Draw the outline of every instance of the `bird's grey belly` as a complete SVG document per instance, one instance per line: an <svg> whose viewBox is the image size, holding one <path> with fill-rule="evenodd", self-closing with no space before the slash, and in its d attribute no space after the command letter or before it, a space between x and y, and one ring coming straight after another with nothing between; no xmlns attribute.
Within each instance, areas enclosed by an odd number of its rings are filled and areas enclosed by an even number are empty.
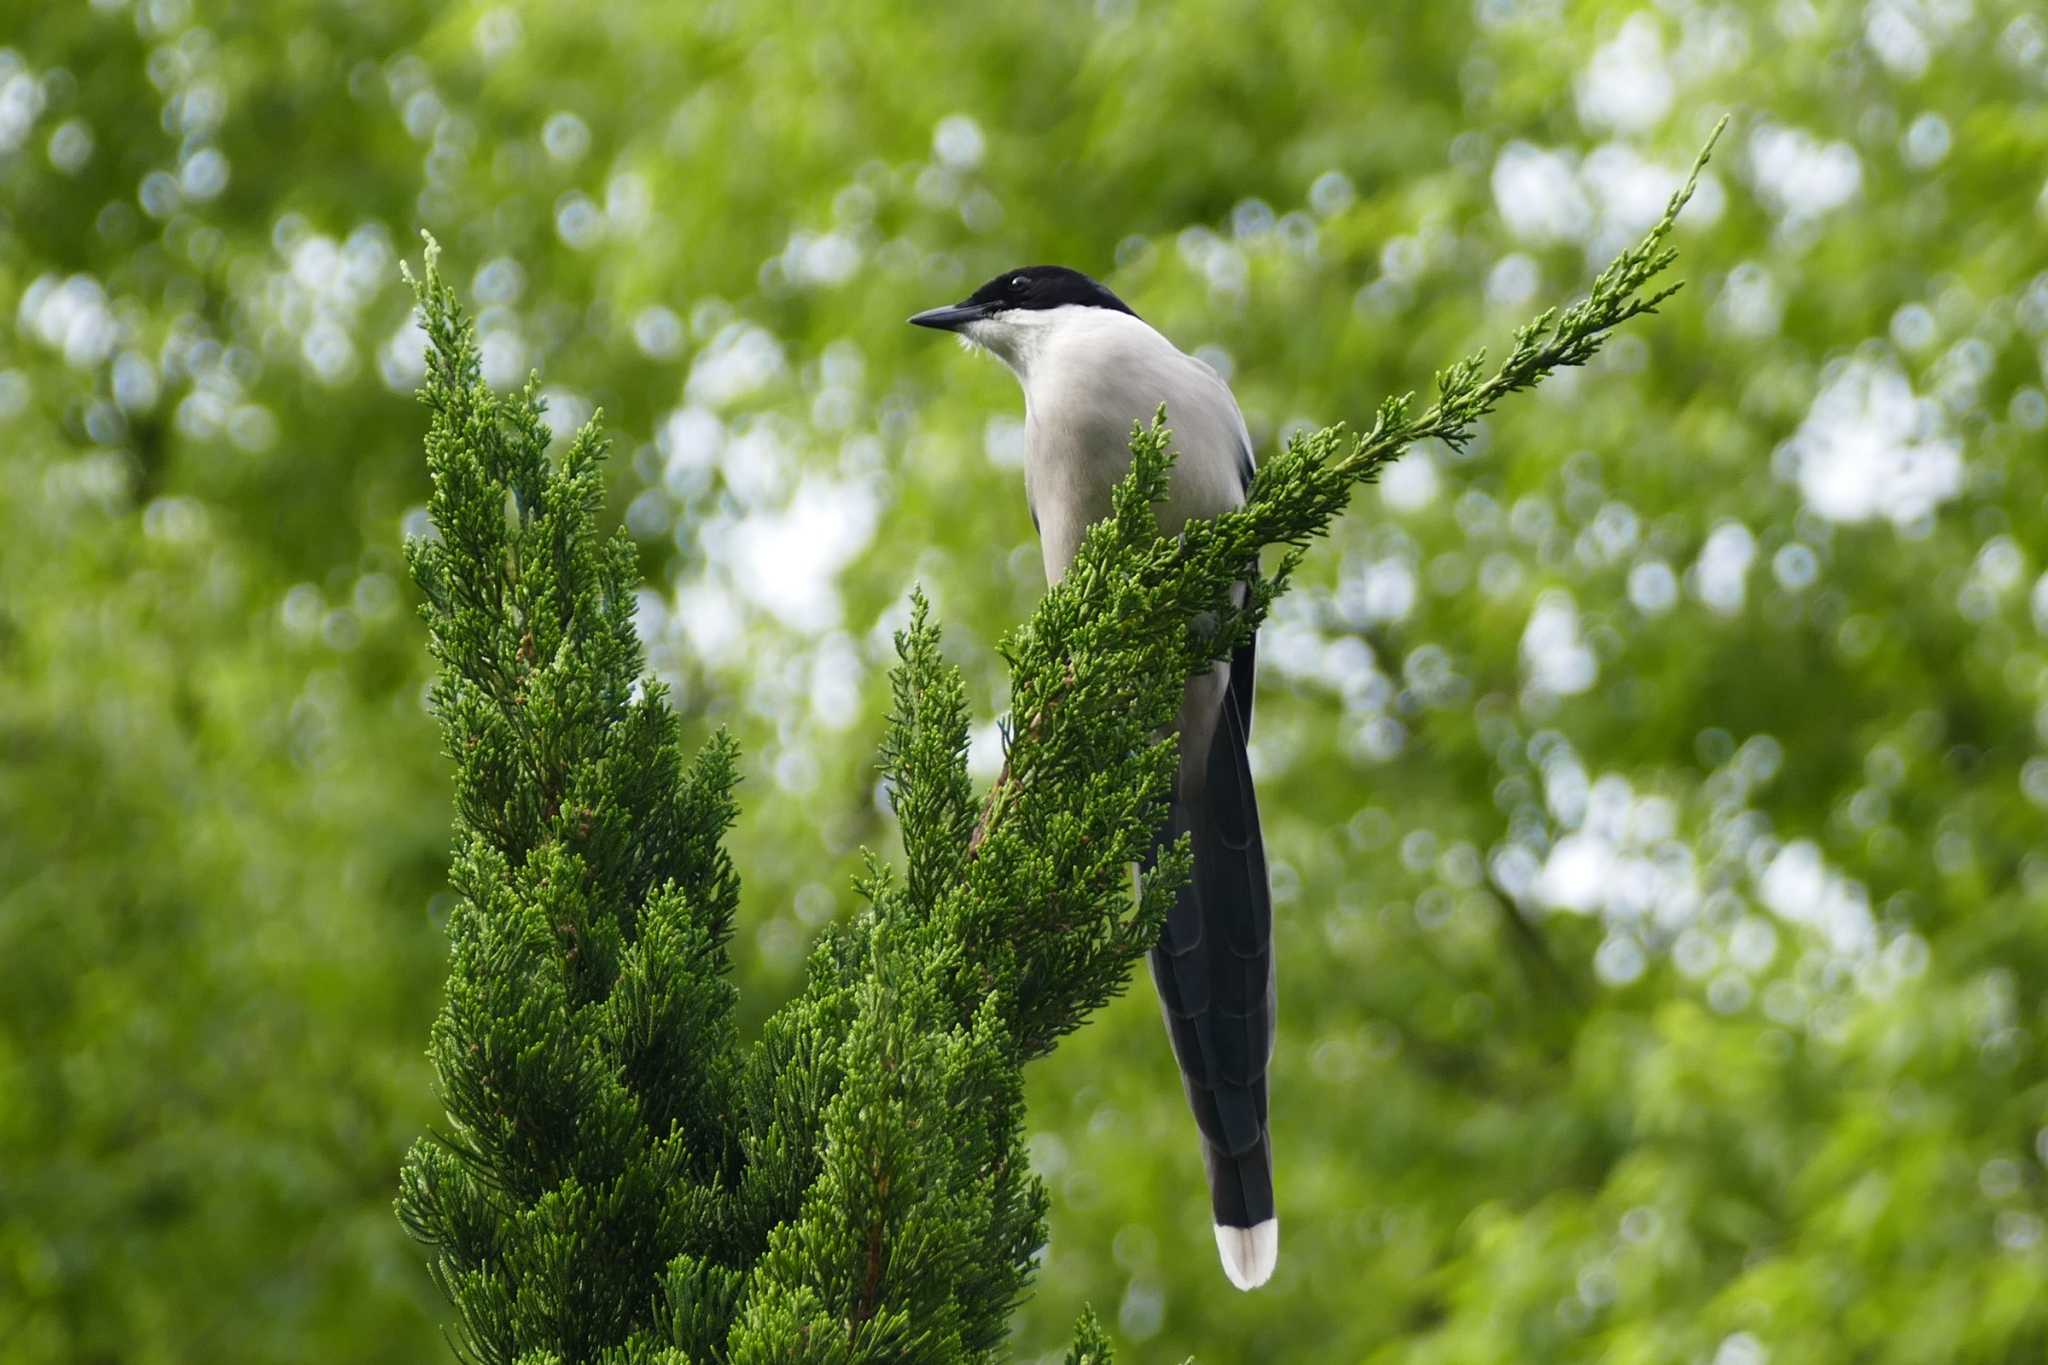
<svg viewBox="0 0 2048 1365"><path fill-rule="evenodd" d="M1028 429L1027 495L1039 533L1047 583L1058 584L1075 555L1088 526L1110 515L1114 485L1128 471L1130 456L1126 445L1120 461L1112 448L1090 448L1105 444L1080 433Z"/></svg>
<svg viewBox="0 0 2048 1365"><path fill-rule="evenodd" d="M1060 582L1089 526L1111 514L1113 490L1130 466L1129 436L1134 420L1149 420L1156 407L1134 402L1118 406L1101 405L1076 417L1071 410L1046 422L1035 409L1027 414L1027 493L1038 528L1048 584ZM1173 534L1193 517L1215 515L1241 505L1245 497L1238 471L1243 443L1235 412L1214 414L1191 402L1184 416L1168 415L1179 456L1169 480L1168 496L1157 510L1162 533ZM1188 680L1176 726L1182 737L1178 786L1185 796L1199 783L1230 677L1227 659Z"/></svg>
<svg viewBox="0 0 2048 1365"><path fill-rule="evenodd" d="M1186 685L1176 727L1181 738L1176 789L1183 801L1191 801L1203 780L1210 746L1213 740L1230 680L1229 660L1221 660L1204 673L1193 676Z"/></svg>
<svg viewBox="0 0 2048 1365"><path fill-rule="evenodd" d="M1148 423L1164 400L1177 458L1158 515L1162 533L1175 534L1191 518L1217 515L1243 504L1248 461L1242 420L1226 388L1208 372L1190 370L1197 362L1174 353L1151 357L1118 357L1127 381L1113 386L1102 381L1105 366L1068 368L1041 392L1053 401L1037 401L1027 385L1027 495L1038 527L1047 582L1058 584L1072 561L1089 526L1111 514L1113 489L1130 469L1130 438L1134 424ZM1199 782L1230 678L1227 660L1188 681L1177 725L1181 735L1180 789L1186 794Z"/></svg>
<svg viewBox="0 0 2048 1365"><path fill-rule="evenodd" d="M1027 496L1038 527L1048 583L1060 582L1088 527L1111 514L1113 489L1130 468L1129 440L1134 423L1148 423L1158 402L1134 397L1121 402L1068 403L1061 411L1041 412L1037 404L1027 407ZM1182 412L1169 409L1168 420L1179 455L1169 480L1168 495L1157 511L1162 531L1172 535L1194 516L1213 516L1242 504L1242 439L1235 412L1208 411L1209 405L1186 400Z"/></svg>

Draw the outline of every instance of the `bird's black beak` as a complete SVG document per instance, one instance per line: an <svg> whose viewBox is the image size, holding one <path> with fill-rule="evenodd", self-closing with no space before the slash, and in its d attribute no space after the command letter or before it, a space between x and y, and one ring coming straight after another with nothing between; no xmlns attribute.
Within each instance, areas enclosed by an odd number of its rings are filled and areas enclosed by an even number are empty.
<svg viewBox="0 0 2048 1365"><path fill-rule="evenodd" d="M979 306L964 304L930 309L914 315L907 320L909 324L941 330L958 331L968 323L986 316L986 311Z"/></svg>

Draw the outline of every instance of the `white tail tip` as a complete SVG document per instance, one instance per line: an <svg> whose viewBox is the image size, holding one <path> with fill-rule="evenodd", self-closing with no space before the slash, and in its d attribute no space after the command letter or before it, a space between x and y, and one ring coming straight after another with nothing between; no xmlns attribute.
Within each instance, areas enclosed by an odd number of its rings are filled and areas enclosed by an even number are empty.
<svg viewBox="0 0 2048 1365"><path fill-rule="evenodd" d="M1250 1228L1215 1225L1214 1230L1222 1265L1230 1282L1240 1290L1249 1291L1265 1284L1276 1266L1278 1250L1278 1219L1268 1219Z"/></svg>

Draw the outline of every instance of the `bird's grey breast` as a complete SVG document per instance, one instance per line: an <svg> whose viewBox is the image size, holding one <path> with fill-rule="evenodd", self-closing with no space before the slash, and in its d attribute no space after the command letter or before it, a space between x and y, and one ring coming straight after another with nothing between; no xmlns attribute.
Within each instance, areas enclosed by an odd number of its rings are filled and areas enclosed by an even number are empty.
<svg viewBox="0 0 2048 1365"><path fill-rule="evenodd" d="M1148 423L1163 402L1179 455L1161 517L1163 530L1177 530L1189 517L1211 515L1241 504L1249 456L1243 422L1228 388L1211 368L1184 354L1143 322L1113 313L1045 348L1024 382L1027 410L1027 494L1040 531L1048 580L1059 580L1089 525L1110 513L1112 489L1129 469L1132 426Z"/></svg>

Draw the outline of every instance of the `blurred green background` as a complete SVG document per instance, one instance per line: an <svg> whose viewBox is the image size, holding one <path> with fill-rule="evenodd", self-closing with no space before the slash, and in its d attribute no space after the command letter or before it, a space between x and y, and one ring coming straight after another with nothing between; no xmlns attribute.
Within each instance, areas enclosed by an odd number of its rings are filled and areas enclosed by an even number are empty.
<svg viewBox="0 0 2048 1365"><path fill-rule="evenodd" d="M976 690L979 767L993 770L1003 675L992 646L1042 589L1021 487L1021 403L1007 374L901 322L1010 265L1054 260L1104 276L1152 322L1229 373L1260 448L1371 406L1573 291L1652 218L1714 120L1735 119L1675 238L1689 289L1577 372L1509 405L1465 453L1419 448L1355 504L1265 631L1256 752L1279 910L1283 1033L1273 1071L1284 1256L1270 1289L1237 1295L1215 1266L1196 1143L1144 983L1033 1074L1033 1151L1055 1209L1037 1294L1017 1317L1017 1358L1043 1359L1089 1300L1134 1361L2009 1361L2048 1354L2048 434L2048 23L2036 6L1980 0L1323 5L1214 0L941 6L12 0L0 47L0 1361L436 1361L446 1312L390 1211L400 1149L439 1115L422 1051L443 975L448 778L422 698L427 653L398 549L424 518L418 340L396 266L431 228L480 320L487 377L508 386L538 367L563 429L601 405L617 443L612 508L642 546L642 633L694 736L729 725L745 744L740 971L752 1024L791 990L806 940L848 905L860 846L892 846L873 771L890 631L922 581Z"/></svg>

